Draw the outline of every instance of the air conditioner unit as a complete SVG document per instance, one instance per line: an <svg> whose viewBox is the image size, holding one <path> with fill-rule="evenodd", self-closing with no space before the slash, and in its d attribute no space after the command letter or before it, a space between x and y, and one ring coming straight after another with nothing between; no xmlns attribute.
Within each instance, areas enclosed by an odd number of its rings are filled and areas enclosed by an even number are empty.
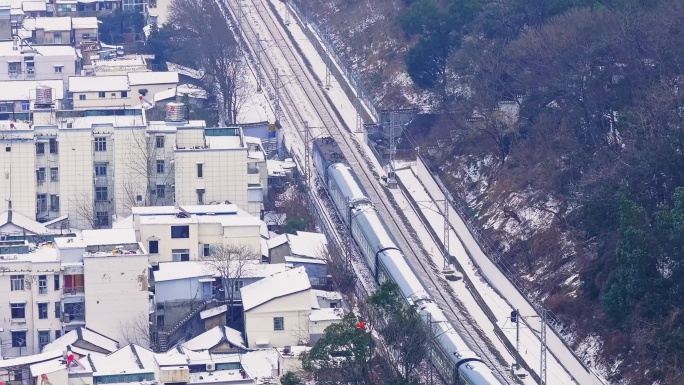
<svg viewBox="0 0 684 385"><path fill-rule="evenodd" d="M208 372L215 371L215 363L207 363L206 366L206 371Z"/></svg>

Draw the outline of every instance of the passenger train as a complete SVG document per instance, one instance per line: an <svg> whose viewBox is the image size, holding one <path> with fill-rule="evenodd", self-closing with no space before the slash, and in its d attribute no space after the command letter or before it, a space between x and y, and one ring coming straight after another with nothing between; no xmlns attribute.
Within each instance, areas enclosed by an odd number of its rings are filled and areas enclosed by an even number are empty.
<svg viewBox="0 0 684 385"><path fill-rule="evenodd" d="M453 328L442 311L432 299L415 273L412 269L349 166L345 163L337 146L332 138L319 138L314 141L314 166L325 184L331 198L341 218L350 229L352 235L372 272L379 283L387 279L393 280L409 303L414 304L424 323L430 322L434 338L439 346L438 353L433 355L434 363L450 384L463 385L502 385L490 369Z"/></svg>

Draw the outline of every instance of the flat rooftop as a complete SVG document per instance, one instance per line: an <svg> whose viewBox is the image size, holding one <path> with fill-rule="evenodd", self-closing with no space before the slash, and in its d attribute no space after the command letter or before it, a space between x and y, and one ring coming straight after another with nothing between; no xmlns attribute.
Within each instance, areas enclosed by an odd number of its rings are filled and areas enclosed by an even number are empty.
<svg viewBox="0 0 684 385"><path fill-rule="evenodd" d="M0 41L0 57L8 57L35 56L37 61L48 61L45 59L41 59L40 56L63 56L65 60L70 59L76 60L76 51L74 47L66 45L31 45L31 48L25 46L21 47L17 50L14 49L14 41ZM58 64L56 61L52 64Z"/></svg>

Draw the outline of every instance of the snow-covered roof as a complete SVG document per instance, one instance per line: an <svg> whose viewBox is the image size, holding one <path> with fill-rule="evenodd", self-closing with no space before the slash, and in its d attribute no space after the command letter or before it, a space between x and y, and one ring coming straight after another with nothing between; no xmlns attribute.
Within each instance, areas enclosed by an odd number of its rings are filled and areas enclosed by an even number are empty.
<svg viewBox="0 0 684 385"><path fill-rule="evenodd" d="M42 80L38 81L34 80L11 80L9 81L0 81L0 101L24 101L35 100L36 92L36 88L40 85L52 88L52 101L64 99L64 84L62 80Z"/></svg>
<svg viewBox="0 0 684 385"><path fill-rule="evenodd" d="M108 76L75 76L69 77L69 92L95 92L118 91L125 91L129 90L128 76L119 75L112 75Z"/></svg>
<svg viewBox="0 0 684 385"><path fill-rule="evenodd" d="M341 320L345 314L341 308L324 308L322 309L313 309L308 319L312 322Z"/></svg>
<svg viewBox="0 0 684 385"><path fill-rule="evenodd" d="M106 356L97 356L91 357L96 373L93 375L100 376L105 375L124 374L147 373L154 372L156 366L155 355L152 351L146 349L138 345L130 344Z"/></svg>
<svg viewBox="0 0 684 385"><path fill-rule="evenodd" d="M259 281L241 288L241 294L244 311L248 311L273 299L281 297L311 289L310 281L304 267L299 267L267 277Z"/></svg>
<svg viewBox="0 0 684 385"><path fill-rule="evenodd" d="M155 93L153 99L154 103L161 101L172 99L186 95L192 99L207 99L207 92L201 88L193 85L187 84L179 85L174 89L172 88Z"/></svg>
<svg viewBox="0 0 684 385"><path fill-rule="evenodd" d="M46 2L44 1L23 1L21 6L23 11L28 12L35 12L46 11Z"/></svg>
<svg viewBox="0 0 684 385"><path fill-rule="evenodd" d="M218 272L211 266L205 262L199 261L187 261L183 262L164 262L159 264L159 270L154 272L155 282L160 282L183 279L205 277L219 277ZM259 260L251 260L247 261L235 261L235 265L243 264L241 274L241 278L258 278L267 277L290 269L292 267L287 264L271 264L263 263Z"/></svg>
<svg viewBox="0 0 684 385"><path fill-rule="evenodd" d="M269 239L267 241L268 248L271 249L287 243L288 243L288 234L281 234L277 236Z"/></svg>
<svg viewBox="0 0 684 385"><path fill-rule="evenodd" d="M36 363L43 362L59 357L63 355L63 351L47 351L42 353L34 355L20 357L3 360L0 360L0 368L6 368L19 366L28 365Z"/></svg>
<svg viewBox="0 0 684 385"><path fill-rule="evenodd" d="M298 231L295 237L289 235L291 253L295 256L321 259L325 258L327 247L327 240L323 234L310 232Z"/></svg>
<svg viewBox="0 0 684 385"><path fill-rule="evenodd" d="M200 351L209 350L222 343L227 342L233 346L246 349L242 333L236 330L226 326L217 326L181 344L184 349L188 349L194 351Z"/></svg>
<svg viewBox="0 0 684 385"><path fill-rule="evenodd" d="M200 312L200 319L204 320L205 319L209 318L225 313L227 310L227 305L224 305L216 307L206 310Z"/></svg>
<svg viewBox="0 0 684 385"><path fill-rule="evenodd" d="M316 290L312 290L316 296L318 298L319 298L327 300L342 300L342 295L338 292L332 291Z"/></svg>
<svg viewBox="0 0 684 385"><path fill-rule="evenodd" d="M181 208L191 214L202 215L236 214L239 210L236 204L217 204L213 205L183 205ZM174 206L150 206L148 207L133 207L131 210L134 215L174 215L180 211Z"/></svg>
<svg viewBox="0 0 684 385"><path fill-rule="evenodd" d="M95 17L72 17L72 29L97 29L99 26L98 19Z"/></svg>
<svg viewBox="0 0 684 385"><path fill-rule="evenodd" d="M290 263L294 264L299 263L305 264L309 264L326 265L327 263L326 261L322 259L312 258L298 257L290 256L285 256L284 258L286 262L286 263Z"/></svg>
<svg viewBox="0 0 684 385"><path fill-rule="evenodd" d="M34 377L41 374L49 374L61 370L65 370L66 366L63 360L59 359L53 359L53 360L37 363L30 365L29 369L31 373Z"/></svg>
<svg viewBox="0 0 684 385"><path fill-rule="evenodd" d="M81 234L84 243L89 246L106 245L111 245L132 244L137 243L135 232L136 229L128 228L126 229L109 229L87 230L83 230Z"/></svg>
<svg viewBox="0 0 684 385"><path fill-rule="evenodd" d="M35 234L51 234L55 232L47 228L42 224L31 219L17 212L10 210L0 213L0 230L4 225L12 224L23 229L28 233Z"/></svg>
<svg viewBox="0 0 684 385"><path fill-rule="evenodd" d="M67 346L74 345L79 341L83 341L91 344L109 353L116 351L118 348L118 342L95 331L86 327L80 327L63 335L59 338L46 345L43 349L44 352L57 351L62 353L67 350Z"/></svg>
<svg viewBox="0 0 684 385"><path fill-rule="evenodd" d="M45 31L71 31L71 17L40 17L33 19L27 19L24 21L29 21L31 20L35 21L35 30L41 29ZM26 28L26 22L24 24ZM42 9L45 10L45 8Z"/></svg>
<svg viewBox="0 0 684 385"><path fill-rule="evenodd" d="M115 229L124 229L133 228L134 226L133 215L131 215L124 217L120 217L112 224L112 228Z"/></svg>
<svg viewBox="0 0 684 385"><path fill-rule="evenodd" d="M204 76L205 72L202 70L197 70L177 64L170 62L166 62L169 71L175 71L182 75L187 76L194 79L201 80Z"/></svg>
<svg viewBox="0 0 684 385"><path fill-rule="evenodd" d="M158 72L134 72L128 73L128 80L130 85L140 85L163 84L178 84L178 72L164 71L160 71Z"/></svg>

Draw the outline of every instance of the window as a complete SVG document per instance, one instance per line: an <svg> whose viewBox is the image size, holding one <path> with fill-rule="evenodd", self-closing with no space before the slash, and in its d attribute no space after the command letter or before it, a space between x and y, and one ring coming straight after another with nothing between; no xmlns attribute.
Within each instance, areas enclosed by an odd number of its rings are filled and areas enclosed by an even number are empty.
<svg viewBox="0 0 684 385"><path fill-rule="evenodd" d="M7 146L5 149L6 152L11 152L11 147Z"/></svg>
<svg viewBox="0 0 684 385"><path fill-rule="evenodd" d="M233 284L233 290L236 292L240 290L243 286L244 282L241 280L235 280Z"/></svg>
<svg viewBox="0 0 684 385"><path fill-rule="evenodd" d="M156 194L158 198L164 198L165 196L165 185L157 185L156 188Z"/></svg>
<svg viewBox="0 0 684 385"><path fill-rule="evenodd" d="M57 44L61 44L62 42L62 33L60 32L54 32L53 35L54 43Z"/></svg>
<svg viewBox="0 0 684 385"><path fill-rule="evenodd" d="M38 278L38 288L39 294L47 294L48 290L47 289L47 276L45 275L39 275Z"/></svg>
<svg viewBox="0 0 684 385"><path fill-rule="evenodd" d="M45 143L36 143L36 153L37 155L41 155L45 154Z"/></svg>
<svg viewBox="0 0 684 385"><path fill-rule="evenodd" d="M59 176L58 169L57 167L53 167L51 168L50 169L50 179L53 183L54 182L59 180Z"/></svg>
<svg viewBox="0 0 684 385"><path fill-rule="evenodd" d="M47 211L47 194L38 194L37 197L37 207L38 211Z"/></svg>
<svg viewBox="0 0 684 385"><path fill-rule="evenodd" d="M11 304L11 315L12 319L25 319L25 303L15 303Z"/></svg>
<svg viewBox="0 0 684 385"><path fill-rule="evenodd" d="M164 136L156 136L155 139L155 147L158 148L164 148Z"/></svg>
<svg viewBox="0 0 684 385"><path fill-rule="evenodd" d="M60 330L55 330L55 340L61 337L62 333L62 331Z"/></svg>
<svg viewBox="0 0 684 385"><path fill-rule="evenodd" d="M275 317L273 318L274 324L274 331L283 331L284 329L284 318L282 317Z"/></svg>
<svg viewBox="0 0 684 385"><path fill-rule="evenodd" d="M16 62L12 63L8 63L8 74L11 76L17 76L21 71L21 63L19 62Z"/></svg>
<svg viewBox="0 0 684 385"><path fill-rule="evenodd" d="M39 319L47 319L48 317L48 303L38 303L38 311Z"/></svg>
<svg viewBox="0 0 684 385"><path fill-rule="evenodd" d="M105 92L101 91L99 92L98 93L98 97L101 98L105 98L106 94Z"/></svg>
<svg viewBox="0 0 684 385"><path fill-rule="evenodd" d="M158 174L163 174L164 172L164 160L156 160L156 170Z"/></svg>
<svg viewBox="0 0 684 385"><path fill-rule="evenodd" d="M159 250L159 245L158 240L152 240L148 241L148 250L150 254L158 254Z"/></svg>
<svg viewBox="0 0 684 385"><path fill-rule="evenodd" d="M11 332L12 336L12 347L26 347L26 331L13 331Z"/></svg>
<svg viewBox="0 0 684 385"><path fill-rule="evenodd" d="M63 66L56 65L52 68L54 68L54 73L62 73L63 71Z"/></svg>
<svg viewBox="0 0 684 385"><path fill-rule="evenodd" d="M189 250L187 249L172 249L172 261L174 262L189 261Z"/></svg>
<svg viewBox="0 0 684 385"><path fill-rule="evenodd" d="M57 212L59 212L60 208L60 200L59 195L56 195L52 194L54 195L50 195L50 211Z"/></svg>
<svg viewBox="0 0 684 385"><path fill-rule="evenodd" d="M38 183L46 181L45 180L45 168L43 167L36 169L36 175Z"/></svg>
<svg viewBox="0 0 684 385"><path fill-rule="evenodd" d="M107 164L105 163L96 163L95 166L95 175L98 176L106 176L107 174Z"/></svg>
<svg viewBox="0 0 684 385"><path fill-rule="evenodd" d="M55 302L54 307L55 318L60 318L61 316L61 303L62 302L59 301Z"/></svg>
<svg viewBox="0 0 684 385"><path fill-rule="evenodd" d="M35 77L35 63L31 61L25 63L27 68L26 75L28 77Z"/></svg>
<svg viewBox="0 0 684 385"><path fill-rule="evenodd" d="M96 137L94 141L95 145L95 151L100 152L106 151L107 149L107 145L106 138L104 137Z"/></svg>
<svg viewBox="0 0 684 385"><path fill-rule="evenodd" d="M80 94L79 96L79 100L86 100L86 95L84 94Z"/></svg>
<svg viewBox="0 0 684 385"><path fill-rule="evenodd" d="M210 245L208 244L204 244L203 247L203 256L209 256L210 254Z"/></svg>
<svg viewBox="0 0 684 385"><path fill-rule="evenodd" d="M12 275L10 276L11 280L11 291L19 291L24 290L24 275Z"/></svg>
<svg viewBox="0 0 684 385"><path fill-rule="evenodd" d="M105 227L109 225L109 216L108 212L96 212L96 223L98 227Z"/></svg>
<svg viewBox="0 0 684 385"><path fill-rule="evenodd" d="M54 290L56 291L60 289L60 276L58 275L54 275Z"/></svg>
<svg viewBox="0 0 684 385"><path fill-rule="evenodd" d="M199 163L195 166L197 166L197 178L203 178L203 164L201 163Z"/></svg>
<svg viewBox="0 0 684 385"><path fill-rule="evenodd" d="M122 91L121 94L121 98L127 98L128 96L128 92L126 91Z"/></svg>
<svg viewBox="0 0 684 385"><path fill-rule="evenodd" d="M57 154L58 152L58 144L56 140L57 139L49 139L49 150L51 154Z"/></svg>
<svg viewBox="0 0 684 385"><path fill-rule="evenodd" d="M331 302L329 306L331 308L338 308L338 304L335 302Z"/></svg>
<svg viewBox="0 0 684 385"><path fill-rule="evenodd" d="M107 187L95 187L95 193L96 195L95 200L98 201L106 201L108 196L107 192Z"/></svg>
<svg viewBox="0 0 684 385"><path fill-rule="evenodd" d="M39 341L39 349L42 350L46 345L50 343L50 330L40 330L38 331Z"/></svg>
<svg viewBox="0 0 684 385"><path fill-rule="evenodd" d="M205 190L203 189L198 189L196 190L197 196L197 203L200 204L204 204L204 200Z"/></svg>
<svg viewBox="0 0 684 385"><path fill-rule="evenodd" d="M188 224L183 226L171 226L171 237L175 239L180 238L189 238L189 228Z"/></svg>
<svg viewBox="0 0 684 385"><path fill-rule="evenodd" d="M21 110L24 111L29 111L30 109L30 102L21 102Z"/></svg>

